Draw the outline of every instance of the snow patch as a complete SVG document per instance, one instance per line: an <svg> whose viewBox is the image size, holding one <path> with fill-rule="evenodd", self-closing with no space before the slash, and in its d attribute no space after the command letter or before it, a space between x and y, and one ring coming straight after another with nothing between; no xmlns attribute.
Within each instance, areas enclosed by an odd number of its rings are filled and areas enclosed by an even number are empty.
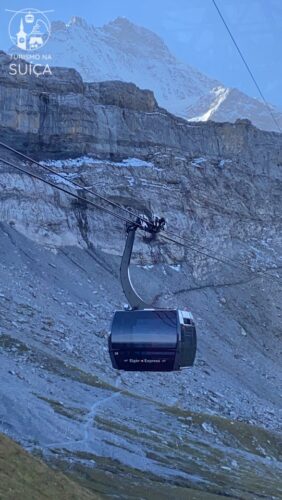
<svg viewBox="0 0 282 500"><path fill-rule="evenodd" d="M118 165L123 166L142 167L154 167L154 164L151 162L149 162L135 158L128 158L128 159L121 161L123 162L118 164Z"/></svg>
<svg viewBox="0 0 282 500"><path fill-rule="evenodd" d="M135 158L129 158L125 159L120 162L116 162L107 160L102 160L87 156L77 158L73 159L57 160L49 160L39 162L43 166L47 166L53 168L76 168L80 167L84 165L98 165L105 164L117 167L123 167L146 168L155 168L153 163L141 159Z"/></svg>
<svg viewBox="0 0 282 500"><path fill-rule="evenodd" d="M212 119L213 115L218 111L225 100L226 100L230 93L230 88L220 87L215 88L210 94L214 94L215 97L214 102L209 103L209 108L206 112L199 116L194 117L189 121L207 121L211 119Z"/></svg>
<svg viewBox="0 0 282 500"><path fill-rule="evenodd" d="M179 264L177 265L169 265L170 269L175 270L173 271L180 272L181 270L181 265Z"/></svg>
<svg viewBox="0 0 282 500"><path fill-rule="evenodd" d="M203 157L198 157L200 158L194 158L192 162L191 161L191 165L196 166L194 167L199 167L203 166L203 164L207 162L207 159Z"/></svg>
<svg viewBox="0 0 282 500"><path fill-rule="evenodd" d="M64 173L60 173L60 176L59 176L55 174L50 174L48 179L57 184L63 184L69 187L74 187L72 181L78 178L78 175L76 174Z"/></svg>

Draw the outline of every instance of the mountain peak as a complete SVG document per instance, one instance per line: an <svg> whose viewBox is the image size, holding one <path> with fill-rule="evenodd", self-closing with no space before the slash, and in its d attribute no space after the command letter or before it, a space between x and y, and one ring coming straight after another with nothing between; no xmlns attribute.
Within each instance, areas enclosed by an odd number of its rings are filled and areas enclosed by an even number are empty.
<svg viewBox="0 0 282 500"><path fill-rule="evenodd" d="M73 16L68 25L60 22L52 23L52 35L48 43L54 66L68 66L76 69L81 73L84 80L88 82L94 81L117 80L136 83L140 88L153 90L160 106L167 109L172 113L193 121L206 120L230 121L235 122L237 118L248 118L260 128L274 130L268 108L262 103L234 90L229 89L217 81L207 77L188 65L177 60L170 51L160 36L147 27L143 27L124 17L118 17L101 27L95 27L79 16ZM274 108L275 114L279 112Z"/></svg>
<svg viewBox="0 0 282 500"><path fill-rule="evenodd" d="M138 33L139 31L143 32L144 31L150 31L142 27L129 20L128 18L120 16L106 24L103 28L108 30L126 33Z"/></svg>
<svg viewBox="0 0 282 500"><path fill-rule="evenodd" d="M68 26L77 26L85 28L88 28L89 26L86 20L83 18L79 16L72 16L68 24Z"/></svg>
<svg viewBox="0 0 282 500"><path fill-rule="evenodd" d="M171 56L167 47L162 39L155 33L148 28L143 27L135 23L124 17L117 17L116 19L110 22L103 27L104 32L108 33L119 42L120 46L123 46L125 52L130 52L134 46L136 51L137 50L147 54L150 57L159 57L168 58Z"/></svg>
<svg viewBox="0 0 282 500"><path fill-rule="evenodd" d="M108 24L119 26L134 26L134 23L133 23L125 17L121 16L118 17L110 23Z"/></svg>

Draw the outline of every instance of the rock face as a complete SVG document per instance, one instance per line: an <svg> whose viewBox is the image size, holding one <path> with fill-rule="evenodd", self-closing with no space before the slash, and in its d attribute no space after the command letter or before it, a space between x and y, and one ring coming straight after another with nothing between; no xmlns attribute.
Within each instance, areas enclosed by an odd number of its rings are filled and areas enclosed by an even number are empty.
<svg viewBox="0 0 282 500"><path fill-rule="evenodd" d="M100 82L86 85L87 92L95 99L97 104L107 106L117 106L117 107L135 111L148 113L156 111L159 109L156 100L152 91L146 90L140 90L135 84L116 81L110 81L108 82Z"/></svg>
<svg viewBox="0 0 282 500"><path fill-rule="evenodd" d="M210 120L235 122L237 118L248 118L259 128L277 131L277 127L264 103L241 92L236 89L228 88L216 80L209 78L192 67L179 61L170 51L161 38L151 31L136 25L124 18L119 18L101 28L95 28L79 17L75 17L67 24L60 22L52 23L52 34L47 46L43 48L52 56L52 66L72 67L79 71L85 81L90 82L94 81L117 80L134 83L140 87L153 90L160 105L174 114L189 120L204 121ZM276 119L282 128L281 111L271 107ZM12 51L18 53L18 49Z"/></svg>
<svg viewBox="0 0 282 500"><path fill-rule="evenodd" d="M66 157L84 154L98 154L116 157L136 156L143 157L158 150L166 151L168 148L180 153L184 152L193 156L202 154L223 156L236 155L252 161L254 148L257 153L256 157L279 164L281 160L281 135L272 133L265 134L255 128L247 121L241 121L236 125L221 123L192 124L174 116L158 107L153 95L150 91L142 91L132 84L124 84L120 82L85 84L76 70L55 68L52 76L37 77L28 75L15 77L9 74L10 58L1 52L0 95L0 120L1 134L8 142L12 135L13 144L20 148L27 148L32 153L57 157L62 155Z"/></svg>
<svg viewBox="0 0 282 500"><path fill-rule="evenodd" d="M74 200L66 194L18 172L0 162L0 357L1 385L0 430L6 431L32 449L38 447L47 453L89 465L98 472L126 470L134 485L136 470L146 472L146 487L154 488L147 476L168 481L168 498L175 497L175 480L184 490L184 498L189 498L192 488L242 497L244 487L255 496L262 488L268 497L275 496L280 486L267 478L272 473L277 477L280 468L276 436L245 426L242 422L261 425L273 430L278 428L281 408L281 335L281 155L282 137L278 134L260 131L244 120L231 124L190 124L158 107L151 93L120 82L85 84L76 71L59 69L44 79L28 77L11 78L7 73L8 58L2 53L0 92L0 138L26 153L40 157L44 165L61 174L63 179L25 162L24 167L52 182L120 214L125 213L103 202L84 188L93 190L137 214L166 216L168 230L186 238L186 248L161 239L148 243L138 234L133 257L133 280L141 294L154 305L192 309L197 324L199 347L195 369L173 374L119 374L110 369L107 351L107 336L113 311L126 303L119 282L119 265L125 237L124 223L101 210ZM230 485L230 471L238 469L238 489ZM1 149L1 157L20 165L19 158ZM252 432L251 444L242 439L246 432ZM193 456L195 450L202 457L198 463ZM225 450L219 459L218 446ZM232 259L228 266L220 260Z"/></svg>

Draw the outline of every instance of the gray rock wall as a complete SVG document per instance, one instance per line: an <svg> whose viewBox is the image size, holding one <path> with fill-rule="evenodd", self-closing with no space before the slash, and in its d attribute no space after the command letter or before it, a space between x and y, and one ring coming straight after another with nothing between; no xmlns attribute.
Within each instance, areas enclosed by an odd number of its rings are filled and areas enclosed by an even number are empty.
<svg viewBox="0 0 282 500"><path fill-rule="evenodd" d="M144 157L155 151L172 149L176 152L184 152L191 155L209 155L228 156L232 155L252 161L258 169L268 169L271 163L282 164L282 136L276 133L259 131L246 120L239 121L234 124L210 122L206 123L192 124L174 116L158 107L152 92L138 89L135 85L119 82L109 82L84 84L79 74L73 69L54 68L52 76L37 77L33 76L10 76L9 71L10 58L1 52L0 57L0 136L20 149L41 156L75 156L87 153L110 157L119 157L134 156Z"/></svg>

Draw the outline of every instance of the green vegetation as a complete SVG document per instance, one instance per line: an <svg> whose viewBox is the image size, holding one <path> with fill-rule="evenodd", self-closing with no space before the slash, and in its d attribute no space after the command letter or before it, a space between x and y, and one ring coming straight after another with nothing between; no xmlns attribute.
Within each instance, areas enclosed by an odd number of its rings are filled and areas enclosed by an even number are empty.
<svg viewBox="0 0 282 500"><path fill-rule="evenodd" d="M180 481L172 481L157 477L156 475L126 466L115 460L86 453L80 452L73 454L73 457L82 459L95 461L96 467L92 468L79 464L75 464L71 470L67 470L65 460L56 461L56 466L82 485L92 491L102 495L102 498L119 498L123 500L170 500L174 499L181 500L218 500L223 499L221 495L195 489L191 486L182 485ZM232 499L238 498L231 495L225 495Z"/></svg>
<svg viewBox="0 0 282 500"><path fill-rule="evenodd" d="M202 427L206 421L211 425L215 435L221 438L222 444L231 448L245 451L263 458L269 456L278 461L282 461L282 439L280 434L244 422L234 421L221 416L196 413L174 407L170 407L162 406L162 411L167 414L175 416L181 425L187 427L187 431L194 435L202 431Z"/></svg>
<svg viewBox="0 0 282 500"><path fill-rule="evenodd" d="M0 335L0 347L8 351L12 350L17 357L24 355L26 359L33 362L33 364L38 364L45 370L53 374L93 387L110 390L113 392L120 392L115 387L102 380L97 376L87 373L75 366L68 364L57 357L53 356L46 351L38 349L34 346L28 346L21 341L9 335Z"/></svg>
<svg viewBox="0 0 282 500"><path fill-rule="evenodd" d="M26 453L20 446L4 436L0 434L0 499L7 500L56 500L93 500L100 497L80 486L62 474L53 470L39 460Z"/></svg>
<svg viewBox="0 0 282 500"><path fill-rule="evenodd" d="M46 402L52 407L55 412L73 420L82 421L84 416L87 414L87 411L79 408L73 408L65 406L61 403L57 401L38 395L34 394L40 399Z"/></svg>

